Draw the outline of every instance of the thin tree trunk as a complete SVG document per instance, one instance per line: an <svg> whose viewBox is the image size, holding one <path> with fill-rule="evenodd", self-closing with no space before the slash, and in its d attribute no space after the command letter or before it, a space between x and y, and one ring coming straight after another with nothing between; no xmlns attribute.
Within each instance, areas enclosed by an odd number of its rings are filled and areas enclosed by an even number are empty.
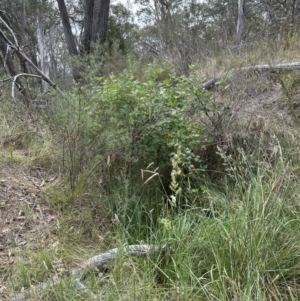
<svg viewBox="0 0 300 301"><path fill-rule="evenodd" d="M40 63L40 68L43 73L48 77L49 77L49 64L47 52L45 42L44 30L43 15L41 9L38 9L37 24L38 25L37 30L37 36L39 53ZM49 85L46 81L42 81L42 92L46 91Z"/></svg>
<svg viewBox="0 0 300 301"><path fill-rule="evenodd" d="M57 59L55 54L56 42L57 44L56 37L56 32L55 34L56 28L53 26L52 26L49 31L49 57L50 69L49 74L51 73L52 75L57 76L58 74L58 66Z"/></svg>
<svg viewBox="0 0 300 301"><path fill-rule="evenodd" d="M242 40L242 36L244 29L244 0L238 0L238 11L237 28L237 37L239 42L243 41Z"/></svg>

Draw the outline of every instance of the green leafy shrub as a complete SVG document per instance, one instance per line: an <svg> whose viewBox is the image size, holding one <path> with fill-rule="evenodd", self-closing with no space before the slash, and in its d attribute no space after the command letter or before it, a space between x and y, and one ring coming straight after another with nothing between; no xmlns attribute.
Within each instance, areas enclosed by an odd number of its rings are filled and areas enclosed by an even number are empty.
<svg viewBox="0 0 300 301"><path fill-rule="evenodd" d="M89 86L74 87L73 91L67 92L62 100L53 100L48 111L49 123L56 135L57 140L62 147L62 160L65 172L70 183L71 190L68 194L70 202L76 199L90 188L91 193L96 193L103 196L102 200L110 199L108 205L113 213L118 213L124 224L137 220L146 221L145 226L156 224L157 218L163 208L162 197L157 195L157 187L161 190L165 197L171 193L170 189L172 164L171 160L176 153L178 148L182 149L180 163L183 175L180 179L180 184L184 190L190 190L188 194L182 194L185 204L187 198L195 198L199 191L200 184L197 179L193 185L189 182L192 177L196 178L200 167L203 167L200 158L192 152L192 148L203 140L203 131L202 126L195 116L202 114L210 103L210 93L194 85L192 80L185 77L177 77L166 72L166 67L154 65L149 67L143 80L137 80L129 70L118 76L112 75L107 78L99 77ZM157 170L156 176L149 180L141 177L141 169L145 169L151 162L153 170ZM149 213L155 206L156 208L154 221L149 220ZM131 219L138 210L145 213L141 217L137 216ZM122 199L112 197L117 194L122 197L126 189L126 198ZM138 198L141 207L137 208L135 202ZM144 204L153 196L151 204ZM156 202L161 204L157 207L152 204ZM123 207L122 202L130 205ZM191 186L198 186L194 191Z"/></svg>
<svg viewBox="0 0 300 301"><path fill-rule="evenodd" d="M115 145L123 145L123 149L126 153L127 163L131 166L137 162L143 166L147 165L152 162L161 168L170 164L170 158L176 151L177 146L180 145L185 148L190 148L194 145L200 142L203 136L202 127L199 122L190 117L188 112L199 113L203 112L202 103L197 104L196 101L200 96L207 104L209 101L209 94L199 88L194 87L193 82L184 77L176 77L170 74L166 77L161 77L165 70L161 67L153 66L147 72L148 78L144 81L137 81L130 72L126 72L118 77L111 75L108 79L99 78L100 85L95 92L96 99L91 103L95 106L91 109L93 116L99 118L99 122L104 119L109 118L110 125L110 129L114 129L114 135Z"/></svg>

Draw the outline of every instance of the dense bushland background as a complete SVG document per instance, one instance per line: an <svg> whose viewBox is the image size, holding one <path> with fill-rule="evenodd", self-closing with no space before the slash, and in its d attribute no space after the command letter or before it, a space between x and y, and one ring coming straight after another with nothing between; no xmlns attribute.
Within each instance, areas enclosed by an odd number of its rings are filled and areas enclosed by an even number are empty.
<svg viewBox="0 0 300 301"><path fill-rule="evenodd" d="M24 76L17 81L16 73L36 74L27 63L22 67L20 57L8 48L1 54L0 135L0 267L1 298L11 300L15 293L32 288L32 300L93 300L88 292L77 290L67 276L70 269L88 258L112 248L138 244L166 246L158 255L130 259L122 252L102 271L94 270L85 277L85 285L102 300L298 300L300 275L299 136L299 70L243 72L239 67L262 64L298 62L299 47L297 7L291 2L245 1L243 14L238 16L238 4L230 0L199 3L195 1L154 1L152 6L146 1L137 1L139 23L131 10L120 4L111 4L106 41L96 45L92 53L70 57L61 37L53 33L62 31L57 8L47 1L5 1L0 16L13 31L20 44L31 59L60 89L55 89L38 78ZM74 34L78 39L85 3L67 3ZM60 283L41 292L34 290L37 283L60 278ZM230 69L227 74L208 89L203 89L202 82ZM244 19L244 27L236 32L236 21ZM3 23L3 34L11 38L12 34ZM42 28L44 42L35 35ZM42 49L48 49L47 56L41 57ZM1 50L9 42L0 40ZM16 74L9 68L14 65Z"/></svg>

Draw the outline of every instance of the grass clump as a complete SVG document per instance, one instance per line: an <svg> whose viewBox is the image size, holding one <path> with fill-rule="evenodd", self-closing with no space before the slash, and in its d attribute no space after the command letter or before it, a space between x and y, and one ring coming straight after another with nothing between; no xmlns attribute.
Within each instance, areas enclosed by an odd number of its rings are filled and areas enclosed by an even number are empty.
<svg viewBox="0 0 300 301"><path fill-rule="evenodd" d="M275 297L279 300L296 300L300 295L296 284L299 276L299 266L298 261L300 249L297 241L299 234L299 214L291 203L296 202L297 196L294 190L297 186L296 179L288 178L279 183L277 174L287 175L287 170L281 161L275 166L276 174L259 166L255 166L255 173L240 173L238 169L232 169L225 178L230 177L224 192L208 186L204 193L209 200L211 213L210 218L200 212L200 208L193 208L174 217L167 217L161 220L161 229L157 232L153 233L156 243L166 242L168 246L168 252L160 256L161 260L153 263L164 282L174 288L180 286L185 290L190 290L189 297L198 300L269 300ZM234 182L230 181L232 176L236 178Z"/></svg>
<svg viewBox="0 0 300 301"><path fill-rule="evenodd" d="M296 300L300 297L298 284L300 275L299 213L297 177L299 166L299 151L295 139L285 133L274 135L278 128L266 122L268 116L264 115L253 120L251 115L236 115L230 104L247 94L247 100L263 92L257 91L251 95L244 91L237 95L234 87L220 89L213 95L198 88L192 80L170 74L169 70L153 64L139 80L129 71L118 76L112 75L107 78L96 78L91 86L76 86L58 100L55 95L50 95L49 108L41 115L40 124L45 128L25 144L30 157L25 163L38 171L49 168L52 172L42 182L36 175L35 187L55 214L42 217L43 223L55 222L55 230L48 235L54 239L49 246L56 245L49 251L34 250L15 264L9 277L14 290L29 288L54 276L63 279L43 293L38 292L39 300L92 300L91 293L74 288L74 283L64 273L92 256L120 246L118 256L101 270L95 269L88 273L83 281L90 291L102 300L273 300ZM148 244L162 247L157 254L136 258L126 256L123 248L132 244ZM37 219L34 206L26 213L29 217L21 228ZM15 149L7 148L6 160L15 160ZM266 79L266 93L272 87Z"/></svg>

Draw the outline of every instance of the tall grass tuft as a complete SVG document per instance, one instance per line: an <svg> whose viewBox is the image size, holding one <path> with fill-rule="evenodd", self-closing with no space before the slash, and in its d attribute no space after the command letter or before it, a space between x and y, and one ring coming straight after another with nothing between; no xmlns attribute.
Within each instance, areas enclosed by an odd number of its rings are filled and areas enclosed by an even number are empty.
<svg viewBox="0 0 300 301"><path fill-rule="evenodd" d="M300 296L299 286L300 274L300 265L299 260L300 252L299 237L300 233L299 212L296 207L297 199L297 179L292 175L289 163L285 161L279 144L276 161L272 166L264 160L255 160L244 155L243 150L239 150L239 157L236 161L222 153L227 173L224 179L225 187L221 190L207 183L203 196L209 200L210 208L210 216L205 215L200 208L192 208L174 216L168 216L160 219L160 228L152 234L152 239L157 244L167 243L167 251L161 254L153 262L152 268L156 276L157 284L171 287L180 295L179 300L298 300Z"/></svg>

